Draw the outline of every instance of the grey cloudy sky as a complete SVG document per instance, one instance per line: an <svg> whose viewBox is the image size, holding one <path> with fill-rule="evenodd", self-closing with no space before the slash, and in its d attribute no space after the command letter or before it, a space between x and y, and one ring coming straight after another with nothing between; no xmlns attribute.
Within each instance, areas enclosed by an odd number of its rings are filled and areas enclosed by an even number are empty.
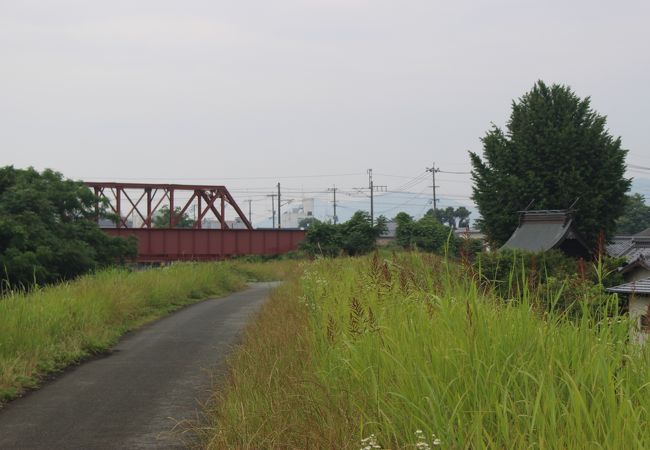
<svg viewBox="0 0 650 450"><path fill-rule="evenodd" d="M650 166L647 126L650 115L650 26L650 3L643 1L484 1L282 0L264 1L166 0L58 1L0 0L0 165L51 167L73 178L104 180L210 181L236 188L272 189L278 179L289 189L322 189L334 183L344 188L366 184L365 169L374 168L377 183L398 187L409 180L390 176L416 177L434 160L444 171L469 171L467 149L480 150L480 138L493 122L502 126L509 114L510 102L530 88L537 79L570 84L580 96L591 95L594 108L607 116L611 134L622 136L631 164ZM461 198L470 194L468 176L440 175L441 192ZM274 179L284 175L350 174L344 177ZM418 192L428 189L425 180L411 188ZM229 178L266 177L247 180Z"/></svg>

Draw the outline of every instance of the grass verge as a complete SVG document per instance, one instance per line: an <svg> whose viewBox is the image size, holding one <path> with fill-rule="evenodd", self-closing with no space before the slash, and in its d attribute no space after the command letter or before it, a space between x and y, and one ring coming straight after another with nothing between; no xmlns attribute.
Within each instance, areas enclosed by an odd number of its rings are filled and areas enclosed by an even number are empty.
<svg viewBox="0 0 650 450"><path fill-rule="evenodd" d="M230 375L206 410L206 423L197 430L206 448L333 448L568 449L600 448L615 449L650 448L650 351L629 341L629 323L622 317L600 316L585 307L582 316L570 320L558 313L541 311L536 305L535 292L525 292L522 298L504 300L462 268L434 256L404 253L386 259L374 258L322 260L304 266L304 274L278 289L247 334L240 350L230 359Z"/></svg>
<svg viewBox="0 0 650 450"><path fill-rule="evenodd" d="M220 263L175 264L167 267L137 272L115 269L81 277L76 280L26 293L14 293L0 298L0 404L17 396L26 389L36 387L45 375L62 369L92 355L104 352L124 333L181 307L211 296L217 296L243 289L248 281L266 281L282 279L296 265L288 260L265 263L226 262Z"/></svg>

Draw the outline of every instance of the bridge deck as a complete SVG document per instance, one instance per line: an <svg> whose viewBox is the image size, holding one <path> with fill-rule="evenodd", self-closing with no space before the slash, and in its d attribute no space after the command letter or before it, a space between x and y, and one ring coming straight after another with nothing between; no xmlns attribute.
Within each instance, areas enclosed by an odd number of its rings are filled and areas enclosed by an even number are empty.
<svg viewBox="0 0 650 450"><path fill-rule="evenodd" d="M103 231L112 236L136 237L138 241L138 262L160 262L186 260L218 260L240 255L274 255L286 253L297 249L299 244L304 238L305 234L304 230L290 230L264 229L260 230L230 229L226 230L216 229L192 229L118 228L104 228Z"/></svg>

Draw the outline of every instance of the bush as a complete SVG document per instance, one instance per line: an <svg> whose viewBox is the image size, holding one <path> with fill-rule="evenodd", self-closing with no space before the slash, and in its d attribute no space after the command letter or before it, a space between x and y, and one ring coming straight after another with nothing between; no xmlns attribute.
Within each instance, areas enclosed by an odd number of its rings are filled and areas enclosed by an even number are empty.
<svg viewBox="0 0 650 450"><path fill-rule="evenodd" d="M604 288L622 283L623 279L617 269L622 263L621 259L602 256L596 262L587 262L581 259L570 258L558 250L534 253L510 249L506 249L496 252L480 252L473 264L473 270L484 280L488 281L501 297L508 299L522 297L522 293L539 290L545 308L553 306L565 310L571 310L575 312L584 306L577 301L588 297L592 305L600 305L610 297L605 294ZM590 294L585 297L585 291Z"/></svg>

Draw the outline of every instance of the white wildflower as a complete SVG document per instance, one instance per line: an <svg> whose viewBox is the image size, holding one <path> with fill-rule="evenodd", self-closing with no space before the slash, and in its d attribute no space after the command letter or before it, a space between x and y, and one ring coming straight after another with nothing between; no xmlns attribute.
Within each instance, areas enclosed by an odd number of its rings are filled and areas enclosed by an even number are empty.
<svg viewBox="0 0 650 450"><path fill-rule="evenodd" d="M431 446L441 446L441 440L434 434L431 435L431 440L429 441L422 430L416 430L415 432L416 438L416 442L415 447L419 450L431 450ZM431 441L431 445L429 443Z"/></svg>
<svg viewBox="0 0 650 450"><path fill-rule="evenodd" d="M371 434L368 438L361 439L361 446L362 446L360 450L374 450L372 449L378 450L376 449L380 450L383 448L378 443L375 435Z"/></svg>
<svg viewBox="0 0 650 450"><path fill-rule="evenodd" d="M416 449L421 450L430 450L430 447L427 441L423 432L423 431L419 429L415 431L416 439L417 440L415 445Z"/></svg>

